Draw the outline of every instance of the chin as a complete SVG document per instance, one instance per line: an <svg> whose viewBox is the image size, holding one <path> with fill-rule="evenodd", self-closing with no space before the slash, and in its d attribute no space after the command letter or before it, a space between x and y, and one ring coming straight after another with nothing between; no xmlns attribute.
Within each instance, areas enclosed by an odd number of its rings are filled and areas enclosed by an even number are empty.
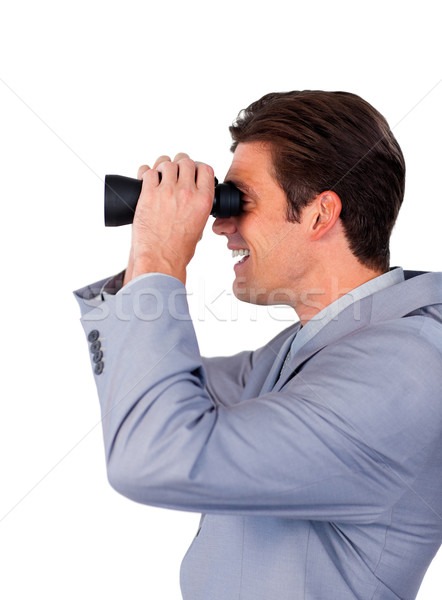
<svg viewBox="0 0 442 600"><path fill-rule="evenodd" d="M297 299L294 291L291 287L287 287L282 285L261 284L255 281L251 284L245 277L237 277L233 283L233 292L236 298L241 301L257 305L264 305L268 306L277 305L285 305L294 307L297 303Z"/></svg>
<svg viewBox="0 0 442 600"><path fill-rule="evenodd" d="M254 282L253 284L248 283L245 277L237 277L234 281L232 286L233 292L236 298L241 301L257 305L268 305L269 289Z"/></svg>

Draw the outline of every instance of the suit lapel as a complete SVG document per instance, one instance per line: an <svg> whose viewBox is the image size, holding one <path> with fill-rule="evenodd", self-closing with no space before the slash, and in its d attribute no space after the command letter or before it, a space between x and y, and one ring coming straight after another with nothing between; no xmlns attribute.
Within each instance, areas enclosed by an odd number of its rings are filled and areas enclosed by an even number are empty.
<svg viewBox="0 0 442 600"><path fill-rule="evenodd" d="M240 401L256 397L262 394L264 388L269 392L274 382L275 373L279 372L277 363L281 366L286 354L283 349L289 347L294 335L300 327L300 323L296 323L280 333L265 347L259 350L261 354L257 360L244 388Z"/></svg>
<svg viewBox="0 0 442 600"><path fill-rule="evenodd" d="M283 364L291 345L294 335L299 329L299 327L297 327L296 331L286 339L282 345L274 358L272 366L263 385L261 389L260 394L261 395L265 394L271 391L274 387Z"/></svg>
<svg viewBox="0 0 442 600"><path fill-rule="evenodd" d="M370 322L372 313L372 302L373 296L369 296L356 303L351 305L338 314L336 318L329 323L324 327L297 352L290 357L281 376L272 389L272 391L279 391L304 363L323 348L329 345L343 337L364 327Z"/></svg>

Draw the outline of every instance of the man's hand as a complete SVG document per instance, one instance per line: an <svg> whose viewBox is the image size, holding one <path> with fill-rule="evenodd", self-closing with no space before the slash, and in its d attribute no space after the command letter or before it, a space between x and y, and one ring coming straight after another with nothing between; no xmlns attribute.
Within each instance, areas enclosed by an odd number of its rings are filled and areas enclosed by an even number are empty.
<svg viewBox="0 0 442 600"><path fill-rule="evenodd" d="M142 189L135 213L132 230L132 241L129 262L125 277L124 284L142 273L157 272L174 276L185 283L187 266L194 254L196 245L202 236L203 230L212 209L214 194L214 170L208 165L191 160L187 154L178 153L172 162L168 156L161 156L156 160L153 169L145 165L139 168L137 177L143 180Z"/></svg>

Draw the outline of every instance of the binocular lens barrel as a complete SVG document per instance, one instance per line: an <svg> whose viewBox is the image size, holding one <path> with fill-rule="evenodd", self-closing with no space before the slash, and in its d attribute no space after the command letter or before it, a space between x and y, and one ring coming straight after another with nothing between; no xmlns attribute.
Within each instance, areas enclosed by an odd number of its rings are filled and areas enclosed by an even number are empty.
<svg viewBox="0 0 442 600"><path fill-rule="evenodd" d="M134 215L139 196L141 192L142 184L142 180L116 175L105 175L105 226L112 227L129 224L133 222ZM227 218L238 215L241 210L241 193L232 183L221 183L220 185L215 177L215 196L211 213L213 217Z"/></svg>

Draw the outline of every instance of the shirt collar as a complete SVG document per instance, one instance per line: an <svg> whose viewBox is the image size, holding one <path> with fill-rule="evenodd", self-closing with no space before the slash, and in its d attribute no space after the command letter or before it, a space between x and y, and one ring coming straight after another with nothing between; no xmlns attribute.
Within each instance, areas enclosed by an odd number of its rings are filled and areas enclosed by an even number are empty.
<svg viewBox="0 0 442 600"><path fill-rule="evenodd" d="M290 351L292 355L296 352L318 333L322 329L333 320L338 318L339 313L352 304L354 304L366 297L403 281L404 281L404 273L402 267L394 267L387 272L355 288L331 303L309 320L307 324L299 330L294 339L291 346Z"/></svg>

